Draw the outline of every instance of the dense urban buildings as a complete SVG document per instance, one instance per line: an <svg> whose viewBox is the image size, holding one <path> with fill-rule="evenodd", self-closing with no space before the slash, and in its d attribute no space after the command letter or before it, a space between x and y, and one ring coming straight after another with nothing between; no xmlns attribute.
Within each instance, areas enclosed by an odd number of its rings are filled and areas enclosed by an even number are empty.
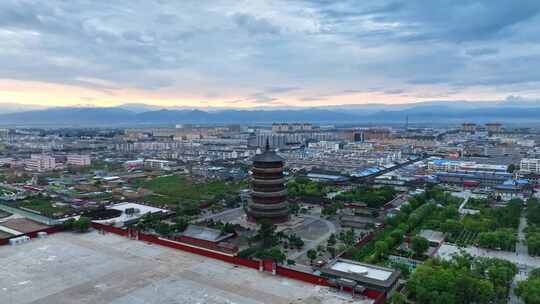
<svg viewBox="0 0 540 304"><path fill-rule="evenodd" d="M534 229L527 232L521 222L525 220L529 205L535 206L540 185L538 131L524 131L502 126L495 130L474 123L474 131L459 124L442 128L424 128L286 123L250 126L181 124L173 128L149 128L71 131L69 136L63 130L9 129L0 154L0 243L24 246L55 239L59 229L106 231L177 250L197 253L201 259L211 258L284 277L333 288L334 295L363 303L388 302L410 288L417 291L415 274L426 268L430 259L446 259L462 245L475 257L503 258L507 262L521 265L524 275L531 273L540 260L535 254L527 256L523 247L535 253L535 221L528 223ZM88 237L87 245L100 247L99 233L68 235L73 238ZM81 250L76 239L69 239L70 249ZM335 298L330 292L319 299L331 301ZM56 267L58 275L65 275L66 269ZM111 258L123 253L110 251ZM40 251L29 250L29 256Z"/></svg>

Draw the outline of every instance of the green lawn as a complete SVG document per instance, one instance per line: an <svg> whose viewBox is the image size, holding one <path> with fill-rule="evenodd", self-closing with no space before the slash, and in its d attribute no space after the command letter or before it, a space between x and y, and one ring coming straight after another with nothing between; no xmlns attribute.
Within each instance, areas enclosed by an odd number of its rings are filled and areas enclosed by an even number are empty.
<svg viewBox="0 0 540 304"><path fill-rule="evenodd" d="M193 202L198 203L212 201L218 198L223 197L237 195L240 189L246 186L244 183L239 183L220 181L212 181L205 183L195 183L181 176L172 175L174 176L167 176L159 177L147 182L138 182L138 186L154 191L154 194L146 198L149 203L175 205L184 202Z"/></svg>

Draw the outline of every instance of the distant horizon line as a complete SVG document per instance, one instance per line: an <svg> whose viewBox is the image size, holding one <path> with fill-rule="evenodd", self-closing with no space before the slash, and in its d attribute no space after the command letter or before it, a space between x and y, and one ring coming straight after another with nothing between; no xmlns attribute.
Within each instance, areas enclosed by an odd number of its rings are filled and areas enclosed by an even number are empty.
<svg viewBox="0 0 540 304"><path fill-rule="evenodd" d="M26 111L41 110L59 108L112 108L147 107L153 110L263 110L267 109L271 110L288 109L306 109L329 108L364 107L376 106L385 107L395 107L410 106L434 103L452 103L481 104L486 105L504 103L531 103L538 102L540 107L540 99L531 99L517 98L513 101L510 96L505 99L491 100L479 100L455 99L453 100L439 99L392 103L377 102L332 104L307 106L308 105L272 105L250 106L240 107L242 106L194 106L172 105L164 105L142 102L128 102L112 105L90 104L62 105L45 105L32 103L0 102L0 106L21 107L20 111Z"/></svg>

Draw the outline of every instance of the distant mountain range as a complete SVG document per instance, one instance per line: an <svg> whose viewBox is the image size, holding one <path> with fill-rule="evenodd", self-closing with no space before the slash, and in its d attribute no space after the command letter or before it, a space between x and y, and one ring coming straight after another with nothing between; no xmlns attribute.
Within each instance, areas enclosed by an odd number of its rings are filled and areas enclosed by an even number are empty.
<svg viewBox="0 0 540 304"><path fill-rule="evenodd" d="M36 109L0 114L0 125L60 125L103 126L151 124L156 125L163 125L181 123L213 124L234 123L308 122L321 123L390 123L403 124L407 117L410 123L458 123L466 121L471 121L480 123L489 121L540 123L540 101L507 100L499 102L438 101L412 104L389 105L375 104L332 106L313 108L270 109L262 110L227 110L219 109L205 110L176 108L170 109L162 109L142 104L129 104L117 107L102 108L85 107Z"/></svg>

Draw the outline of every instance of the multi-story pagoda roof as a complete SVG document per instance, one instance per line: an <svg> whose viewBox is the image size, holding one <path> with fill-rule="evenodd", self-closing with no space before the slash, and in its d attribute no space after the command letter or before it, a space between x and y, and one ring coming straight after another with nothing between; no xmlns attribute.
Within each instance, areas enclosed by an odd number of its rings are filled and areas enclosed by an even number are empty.
<svg viewBox="0 0 540 304"><path fill-rule="evenodd" d="M269 145L269 141L267 139L265 150L263 153L254 156L253 158L253 162L284 162L284 158L283 158L278 155L272 150L271 150Z"/></svg>

